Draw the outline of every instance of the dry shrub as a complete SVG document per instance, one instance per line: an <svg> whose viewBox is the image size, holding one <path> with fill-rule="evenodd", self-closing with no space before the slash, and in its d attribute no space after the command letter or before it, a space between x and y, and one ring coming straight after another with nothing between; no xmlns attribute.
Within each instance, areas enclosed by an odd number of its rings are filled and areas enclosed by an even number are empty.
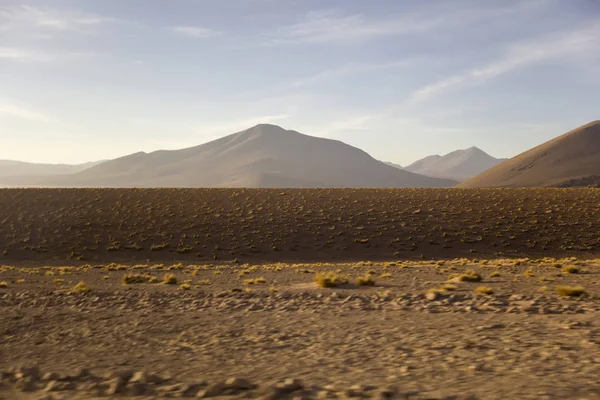
<svg viewBox="0 0 600 400"><path fill-rule="evenodd" d="M317 273L314 279L318 286L325 288L330 288L339 286L348 283L348 279L341 275L337 274L333 272L326 273Z"/></svg>
<svg viewBox="0 0 600 400"><path fill-rule="evenodd" d="M90 290L86 283L83 281L81 281L75 285L72 290L73 292L80 293L86 293L90 292Z"/></svg>
<svg viewBox="0 0 600 400"><path fill-rule="evenodd" d="M583 287L577 286L573 286L561 285L556 287L557 293L562 296L567 297L577 297L581 296L585 294L585 290Z"/></svg>
<svg viewBox="0 0 600 400"><path fill-rule="evenodd" d="M163 278L163 283L166 284L177 284L177 277L173 274L165 274Z"/></svg>

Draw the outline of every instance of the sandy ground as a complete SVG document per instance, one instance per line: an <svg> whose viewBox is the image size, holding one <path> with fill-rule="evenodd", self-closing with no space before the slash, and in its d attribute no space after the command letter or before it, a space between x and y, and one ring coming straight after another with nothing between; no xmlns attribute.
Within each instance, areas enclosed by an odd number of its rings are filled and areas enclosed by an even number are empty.
<svg viewBox="0 0 600 400"><path fill-rule="evenodd" d="M0 271L0 316L0 399L21 399L164 398L175 397L293 399L341 398L408 399L600 399L600 260L512 260L425 262L373 262L338 264L191 265L187 264L91 265L80 267L33 267L3 266ZM348 284L328 289L316 286L315 274L327 272L348 278ZM557 286L584 287L582 296L567 297L557 294ZM459 281L470 268L482 278L477 282ZM376 283L371 286L358 286L355 279L368 276ZM77 282L84 282L89 292L73 290ZM162 283L169 273L177 282Z"/></svg>

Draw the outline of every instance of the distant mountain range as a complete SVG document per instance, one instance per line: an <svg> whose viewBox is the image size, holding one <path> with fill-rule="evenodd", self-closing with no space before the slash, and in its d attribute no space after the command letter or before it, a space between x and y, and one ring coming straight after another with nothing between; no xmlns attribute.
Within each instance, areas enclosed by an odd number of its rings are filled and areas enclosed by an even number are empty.
<svg viewBox="0 0 600 400"><path fill-rule="evenodd" d="M25 177L36 177L45 176L66 175L76 173L104 162L104 161L91 162L73 165L65 164L42 164L8 160L0 160L0 180L3 178L8 178L19 179Z"/></svg>
<svg viewBox="0 0 600 400"><path fill-rule="evenodd" d="M373 158L364 151L336 140L313 137L272 125L258 125L251 128L196 147L170 151L162 150L149 153L140 152L105 162L77 172L66 175L24 177L0 180L0 184L70 187L304 187L341 187L350 188L453 187L458 181L429 177L391 167Z"/></svg>
<svg viewBox="0 0 600 400"><path fill-rule="evenodd" d="M411 172L427 176L463 181L475 176L496 165L506 160L493 157L476 147L471 147L470 149L458 150L442 156L438 155L429 156L417 161L412 164L405 167L403 169Z"/></svg>
<svg viewBox="0 0 600 400"><path fill-rule="evenodd" d="M273 125L262 124L202 145L178 150L161 150L149 153L139 152L112 160L73 165L59 164L38 164L4 160L0 160L0 186L85 187L257 187L272 188L295 187L307 188L322 187L357 188L452 187L463 181L458 187L553 187L600 186L600 121L594 121L508 160L495 158L475 147L446 154L426 157L404 168L397 164L378 161L365 152L339 141L309 136Z"/></svg>
<svg viewBox="0 0 600 400"><path fill-rule="evenodd" d="M568 187L589 186L600 187L600 121L595 121L575 129L506 161L459 185L459 187L471 188L476 187Z"/></svg>

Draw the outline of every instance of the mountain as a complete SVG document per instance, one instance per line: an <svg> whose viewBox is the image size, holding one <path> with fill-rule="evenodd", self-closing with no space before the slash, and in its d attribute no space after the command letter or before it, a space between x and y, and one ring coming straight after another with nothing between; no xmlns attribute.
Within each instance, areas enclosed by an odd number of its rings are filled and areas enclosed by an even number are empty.
<svg viewBox="0 0 600 400"><path fill-rule="evenodd" d="M104 161L90 162L76 165L62 164L42 164L8 160L0 160L0 179L5 178L35 177L44 176L64 175L76 173L99 164Z"/></svg>
<svg viewBox="0 0 600 400"><path fill-rule="evenodd" d="M559 187L592 186L600 187L600 121L594 121L529 150L463 183L458 187Z"/></svg>
<svg viewBox="0 0 600 400"><path fill-rule="evenodd" d="M398 169L404 169L401 165L393 163L394 162L382 162L385 164L389 166L391 166Z"/></svg>
<svg viewBox="0 0 600 400"><path fill-rule="evenodd" d="M196 147L170 151L162 150L149 153L140 152L106 162L75 174L36 180L35 185L78 187L295 187L452 187L458 182L451 180L427 177L394 168L374 159L364 151L335 140L313 137L272 125L258 125L251 128Z"/></svg>
<svg viewBox="0 0 600 400"><path fill-rule="evenodd" d="M476 147L452 152L443 156L437 155L428 156L404 168L406 170L415 173L433 177L453 179L461 181L468 179L506 160L507 159L498 159L493 157Z"/></svg>

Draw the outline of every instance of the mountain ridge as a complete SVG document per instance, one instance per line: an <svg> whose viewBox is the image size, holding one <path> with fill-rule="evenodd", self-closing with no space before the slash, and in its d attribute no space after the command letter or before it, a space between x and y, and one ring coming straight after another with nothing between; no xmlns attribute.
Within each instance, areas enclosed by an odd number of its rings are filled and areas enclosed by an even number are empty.
<svg viewBox="0 0 600 400"><path fill-rule="evenodd" d="M490 155L477 147L473 146L471 148L456 150L444 155L431 155L416 161L408 166L404 167L405 170L423 175L462 181L470 178L496 165L505 160L496 158Z"/></svg>
<svg viewBox="0 0 600 400"><path fill-rule="evenodd" d="M386 187L452 187L457 181L423 176L389 166L373 158L365 151L336 140L316 137L268 124L260 124L251 128L231 134L204 144L177 150L158 150L150 153L138 152L114 159L70 175L37 180L36 185L79 187L303 187L363 187L367 188Z"/></svg>
<svg viewBox="0 0 600 400"><path fill-rule="evenodd" d="M457 186L459 187L553 187L600 186L600 119L576 128L546 142L534 147Z"/></svg>

